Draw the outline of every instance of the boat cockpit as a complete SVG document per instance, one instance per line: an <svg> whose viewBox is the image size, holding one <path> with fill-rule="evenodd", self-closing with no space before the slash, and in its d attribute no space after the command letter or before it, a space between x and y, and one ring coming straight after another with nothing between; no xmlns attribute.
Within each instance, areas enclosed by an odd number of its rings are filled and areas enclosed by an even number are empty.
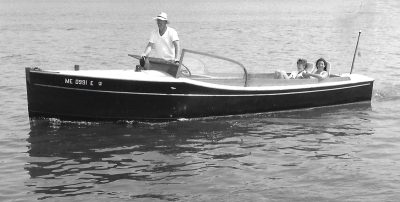
<svg viewBox="0 0 400 202"><path fill-rule="evenodd" d="M194 80L210 83L225 85L250 87L254 87L270 85L293 85L310 84L322 82L333 82L350 80L350 77L344 77L330 73L331 69L328 64L329 78L323 80L313 79L292 79L288 80L284 79L274 79L274 73L249 73L243 64L231 59L206 53L185 49L183 49L181 54L180 63L177 64L157 58L148 57L142 67L136 67L146 70L154 70L166 73L171 76L177 78L188 78ZM308 63L306 68L309 73L314 69L313 64ZM141 56L128 54L130 56L140 60Z"/></svg>

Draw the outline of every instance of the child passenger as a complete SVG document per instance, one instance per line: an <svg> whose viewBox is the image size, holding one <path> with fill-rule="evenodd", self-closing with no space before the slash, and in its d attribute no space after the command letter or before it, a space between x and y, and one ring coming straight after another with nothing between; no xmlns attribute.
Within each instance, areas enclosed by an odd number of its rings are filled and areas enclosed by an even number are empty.
<svg viewBox="0 0 400 202"><path fill-rule="evenodd" d="M294 71L292 72L288 75L285 71L281 70L277 70L275 73L274 78L277 79L300 79L309 78L309 76L305 74L307 74L305 69L307 65L307 60L305 59L301 59L301 58L297 60L297 71Z"/></svg>

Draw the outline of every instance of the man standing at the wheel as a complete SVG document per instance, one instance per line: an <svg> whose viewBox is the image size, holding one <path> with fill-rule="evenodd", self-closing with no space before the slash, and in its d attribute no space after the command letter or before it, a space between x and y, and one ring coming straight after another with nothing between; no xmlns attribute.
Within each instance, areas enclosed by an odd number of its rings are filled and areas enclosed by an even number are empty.
<svg viewBox="0 0 400 202"><path fill-rule="evenodd" d="M158 29L153 31L150 36L150 38L144 52L141 56L146 58L154 49L154 57L161 58L168 61L172 62L179 63L179 50L180 48L178 35L175 29L167 26L168 22L167 13L161 12L158 16L154 18L157 22Z"/></svg>

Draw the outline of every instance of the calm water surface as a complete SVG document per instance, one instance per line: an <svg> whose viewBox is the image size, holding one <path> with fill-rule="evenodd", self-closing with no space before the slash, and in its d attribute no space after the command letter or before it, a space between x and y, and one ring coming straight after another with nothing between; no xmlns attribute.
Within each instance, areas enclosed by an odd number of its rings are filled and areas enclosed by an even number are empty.
<svg viewBox="0 0 400 202"><path fill-rule="evenodd" d="M0 91L0 201L397 201L400 196L400 80L400 28L397 24L400 18L400 2L393 0L342 0L331 2L319 0L215 1L123 1L89 0L85 1L37 0L0 0L0 66L1 70ZM156 28L152 18L160 11L168 12L171 22L170 26L177 29L184 48L213 53L240 61L252 72L270 72L276 69L292 70L298 57L304 57L312 61L324 57L331 61L334 73L349 73L358 31L362 33L354 71L375 78L372 102L284 112L188 120L163 123L118 122L114 123L61 122L56 120L28 121L24 67L37 66L46 69L72 69L74 64L79 64L82 69L132 69L136 63L127 53L141 54L151 31Z"/></svg>

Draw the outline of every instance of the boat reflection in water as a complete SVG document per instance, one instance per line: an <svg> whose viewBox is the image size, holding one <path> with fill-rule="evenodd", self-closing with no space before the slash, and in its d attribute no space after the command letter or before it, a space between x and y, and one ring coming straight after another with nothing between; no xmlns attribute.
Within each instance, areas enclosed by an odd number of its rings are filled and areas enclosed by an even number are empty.
<svg viewBox="0 0 400 202"><path fill-rule="evenodd" d="M292 111L213 118L198 119L161 123L123 122L118 123L102 122L66 122L51 120L31 120L31 130L27 140L30 144L29 153L30 159L25 168L31 177L27 185L40 195L40 199L89 194L98 199L112 198L117 199L159 199L164 200L193 199L203 194L213 196L216 190L220 193L227 192L231 189L260 188L258 183L265 183L273 187L270 181L278 179L288 182L299 174L298 165L316 159L352 158L351 139L345 137L360 135L370 135L374 133L369 118L371 107L370 101L356 104ZM303 164L303 172L316 172ZM206 200L212 198L200 198Z"/></svg>

